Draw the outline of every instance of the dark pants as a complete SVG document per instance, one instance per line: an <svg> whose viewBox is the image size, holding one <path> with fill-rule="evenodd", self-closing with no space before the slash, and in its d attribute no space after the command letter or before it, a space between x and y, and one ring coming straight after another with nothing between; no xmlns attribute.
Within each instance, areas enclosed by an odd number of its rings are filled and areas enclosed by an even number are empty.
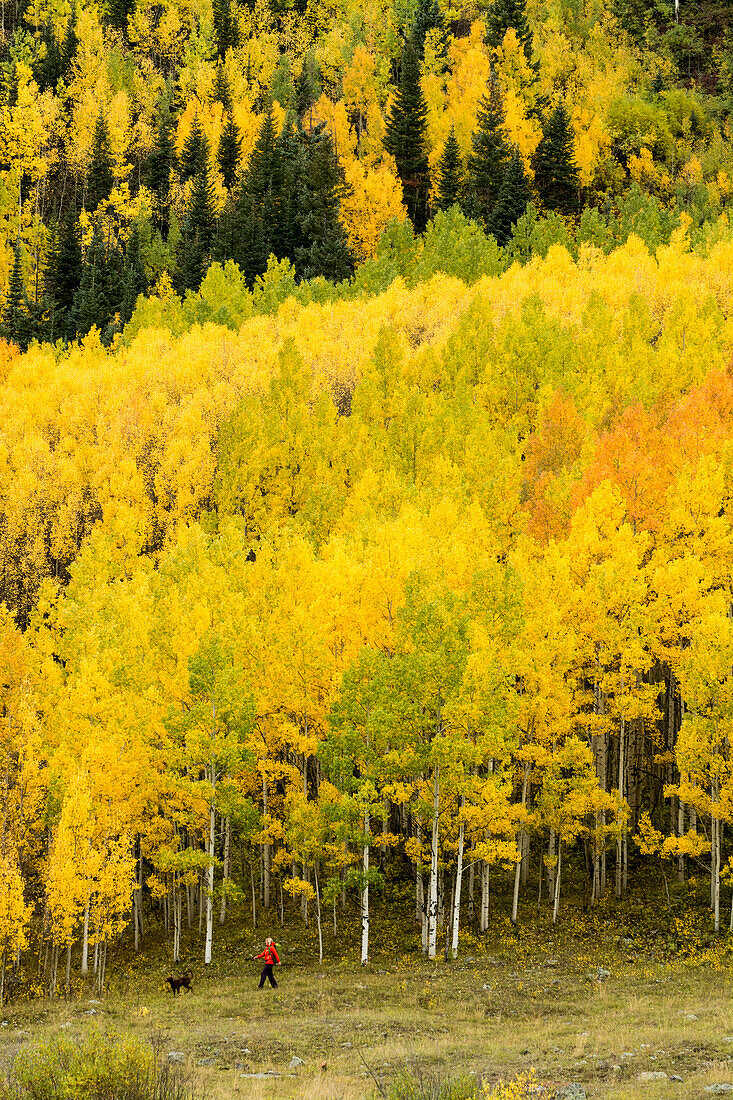
<svg viewBox="0 0 733 1100"><path fill-rule="evenodd" d="M260 979L259 988L263 988L266 980L269 979L270 984L273 988L277 988L278 984L274 977L273 970L274 964L270 963L264 965Z"/></svg>

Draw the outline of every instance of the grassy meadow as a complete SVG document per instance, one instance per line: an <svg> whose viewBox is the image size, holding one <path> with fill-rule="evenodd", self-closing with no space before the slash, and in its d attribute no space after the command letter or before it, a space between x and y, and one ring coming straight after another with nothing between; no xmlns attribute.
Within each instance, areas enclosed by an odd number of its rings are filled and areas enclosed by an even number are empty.
<svg viewBox="0 0 733 1100"><path fill-rule="evenodd" d="M182 1056L198 1089L211 1100L239 1097L316 1100L342 1100L394 1096L401 1075L411 1071L424 1081L426 1098L436 1081L469 1073L493 1083L532 1069L551 1095L575 1081L589 1097L622 1100L707 1097L706 1086L733 1082L733 1025L731 939L710 937L704 916L678 896L666 922L660 922L658 905L601 909L585 915L571 907L565 920L554 930L548 918L527 913L518 931L499 916L485 940L465 933L459 960L429 964L419 952L414 928L382 911L374 921L374 960L364 969L357 964L355 927L345 924L337 937L325 929L325 962L319 966L315 926L277 936L282 962L278 991L256 989L260 964L250 961L267 931L244 918L238 932L220 935L211 968L204 970L195 933L190 935L184 965L171 968L161 937L150 930L144 951L133 957L124 943L110 970L110 990L100 1002L90 989L76 988L68 998L19 1000L5 1005L0 1032L0 1056L6 1065L23 1045L60 1036L81 1037L95 1026L155 1043L165 1059L171 1051ZM192 992L174 997L164 983L167 974L183 972L188 962L194 975ZM667 1074L662 1078L639 1079L645 1073Z"/></svg>

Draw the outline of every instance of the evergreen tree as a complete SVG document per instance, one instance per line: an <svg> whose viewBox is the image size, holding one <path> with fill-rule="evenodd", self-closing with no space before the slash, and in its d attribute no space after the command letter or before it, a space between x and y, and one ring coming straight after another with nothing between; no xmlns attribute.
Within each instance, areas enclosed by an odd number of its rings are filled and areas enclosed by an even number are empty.
<svg viewBox="0 0 733 1100"><path fill-rule="evenodd" d="M410 32L410 37L421 60L424 58L425 40L429 31L437 31L437 54L441 57L446 57L449 38L445 18L437 0L419 0Z"/></svg>
<svg viewBox="0 0 733 1100"><path fill-rule="evenodd" d="M229 48L235 49L238 44L238 30L236 21L231 9L231 0L215 0L213 7L214 23L218 58L224 58Z"/></svg>
<svg viewBox="0 0 733 1100"><path fill-rule="evenodd" d="M143 263L138 224L134 223L132 229L125 253L122 277L122 291L120 307L120 318L123 326L130 320L139 295L145 294L148 288L148 282Z"/></svg>
<svg viewBox="0 0 733 1100"><path fill-rule="evenodd" d="M72 8L67 24L61 52L61 76L66 77L78 50L79 40L76 32L77 20L77 13L75 4Z"/></svg>
<svg viewBox="0 0 733 1100"><path fill-rule="evenodd" d="M294 192L297 199L297 220L304 243L295 248L295 263L299 276L305 279L321 276L333 281L343 280L353 274L354 262L349 250L345 232L339 220L339 193L343 183L330 136L322 126L310 134L302 134L302 158L305 169Z"/></svg>
<svg viewBox="0 0 733 1100"><path fill-rule="evenodd" d="M164 230L168 227L170 196L170 172L176 168L176 157L172 129L172 121L169 112L165 110L160 113L158 119L156 143L148 158L145 173L146 186L157 196L157 206L155 217L156 223Z"/></svg>
<svg viewBox="0 0 733 1100"><path fill-rule="evenodd" d="M387 119L384 143L386 150L394 156L402 184L405 203L410 217L416 229L421 232L427 221L427 206L429 179L426 134L427 107L421 90L419 55L412 40L408 39L402 52L400 78L390 113Z"/></svg>
<svg viewBox="0 0 733 1100"><path fill-rule="evenodd" d="M73 313L74 300L80 284L82 271L82 256L77 230L76 219L69 214L57 230L48 260L45 276L45 290L49 302L50 320L49 336L52 341L61 338L67 340L73 339L75 332Z"/></svg>
<svg viewBox="0 0 733 1100"><path fill-rule="evenodd" d="M220 60L216 69L216 74L212 96L212 102L220 102L225 112L231 115L233 106L231 90L222 64Z"/></svg>
<svg viewBox="0 0 733 1100"><path fill-rule="evenodd" d="M483 224L487 224L498 196L509 155L503 129L504 113L497 84L492 76L488 91L480 101L477 116L478 129L471 136L471 149L466 166L468 207L472 215Z"/></svg>
<svg viewBox="0 0 733 1100"><path fill-rule="evenodd" d="M6 339L15 343L25 350L29 341L31 327L27 300L24 285L20 244L16 243L14 250L14 260L10 275L6 302L2 317L2 334Z"/></svg>
<svg viewBox="0 0 733 1100"><path fill-rule="evenodd" d="M546 208L568 214L577 211L579 184L578 170L575 162L573 133L570 118L563 103L559 101L543 128L543 137L536 154L536 182L540 197Z"/></svg>
<svg viewBox="0 0 733 1100"><path fill-rule="evenodd" d="M188 136L185 142L181 153L179 169L183 182L199 174L208 156L208 145L199 120L198 116L195 116Z"/></svg>
<svg viewBox="0 0 733 1100"><path fill-rule="evenodd" d="M454 128L452 127L444 146L438 166L438 182L436 202L437 208L444 211L456 204L460 203L462 195L462 165L459 145L456 137Z"/></svg>
<svg viewBox="0 0 733 1100"><path fill-rule="evenodd" d="M236 182L241 150L241 137L238 128L230 116L221 134L217 154L217 163L227 189L232 190Z"/></svg>
<svg viewBox="0 0 733 1100"><path fill-rule="evenodd" d="M255 145L249 159L237 207L233 216L234 225L230 232L225 226L225 234L235 241L234 257L250 284L266 269L268 256L272 251L281 258L288 253L283 238L283 216L285 189L283 142L287 142L288 125L283 128L283 134L279 140L276 134L271 103L266 110Z"/></svg>
<svg viewBox="0 0 733 1100"><path fill-rule="evenodd" d="M530 188L519 153L515 150L504 174L497 201L486 228L502 247L511 239L512 228L524 213L531 198Z"/></svg>
<svg viewBox="0 0 733 1100"><path fill-rule="evenodd" d="M526 0L494 0L487 14L486 33L486 43L495 50L501 44L508 29L513 28L528 60L532 60L532 36L527 19L526 10Z"/></svg>
<svg viewBox="0 0 733 1100"><path fill-rule="evenodd" d="M197 290L204 276L210 260L216 225L216 215L215 198L207 146L204 138L204 158L200 169L194 178L183 228L182 238L178 249L176 278L178 289L182 292L189 289Z"/></svg>
<svg viewBox="0 0 733 1100"><path fill-rule="evenodd" d="M110 25L126 34L128 26L129 17L134 13L136 7L135 0L107 0L107 14Z"/></svg>
<svg viewBox="0 0 733 1100"><path fill-rule="evenodd" d="M305 116L311 112L314 104L318 98L318 75L311 57L307 56L303 61L300 75L294 89L293 100L294 109L299 119L303 120Z"/></svg>
<svg viewBox="0 0 733 1100"><path fill-rule="evenodd" d="M95 326L99 329L104 343L110 343L113 331L119 331L119 322L116 317L121 307L123 287L122 277L123 259L119 248L114 241L109 247L97 230L87 250L84 259L79 287L74 299L73 318L76 334L83 336Z"/></svg>
<svg viewBox="0 0 733 1100"><path fill-rule="evenodd" d="M91 159L87 175L86 200L87 209L94 211L101 202L108 199L114 185L112 156L110 139L106 119L100 109L95 128L92 144Z"/></svg>
<svg viewBox="0 0 733 1100"><path fill-rule="evenodd" d="M63 72L63 62L62 51L56 36L53 25L50 20L43 27L41 33L41 42L44 48L40 52L34 67L34 77L41 91L48 89L55 89L58 81Z"/></svg>

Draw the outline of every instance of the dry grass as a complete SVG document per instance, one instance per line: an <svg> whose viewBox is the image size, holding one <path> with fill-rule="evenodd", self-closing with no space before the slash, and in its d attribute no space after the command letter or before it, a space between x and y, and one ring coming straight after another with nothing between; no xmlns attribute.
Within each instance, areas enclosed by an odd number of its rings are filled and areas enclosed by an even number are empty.
<svg viewBox="0 0 733 1100"><path fill-rule="evenodd" d="M309 937L284 940L280 990L258 990L250 943L219 942L218 961L208 972L196 965L193 993L174 998L161 984L169 970L159 947L117 971L117 987L98 1005L89 1005L90 993L70 1002L39 1000L7 1006L0 1034L0 1056L7 1060L21 1044L63 1032L76 1035L97 1024L144 1039L162 1033L165 1051L182 1051L211 1100L247 1097L256 1100L358 1100L378 1094L374 1078L387 1093L391 1079L412 1064L446 1076L472 1072L494 1082L535 1066L539 1079L555 1086L575 1080L583 1085L589 1098L629 1100L706 1097L704 1085L733 1080L733 1017L728 943L723 940L702 962L667 959L644 944L631 950L615 939L569 923L560 931L529 929L524 935L501 929L490 945L468 942L458 963L430 965L419 955L387 943L382 960L363 970L347 957L320 966L312 961ZM666 1079L642 1083L636 1079L644 1071L679 1075L683 1082ZM611 978L599 982L594 976L600 964L611 970ZM269 1072L274 1075L265 1080L243 1075ZM290 1069L291 1058L301 1058L304 1064Z"/></svg>

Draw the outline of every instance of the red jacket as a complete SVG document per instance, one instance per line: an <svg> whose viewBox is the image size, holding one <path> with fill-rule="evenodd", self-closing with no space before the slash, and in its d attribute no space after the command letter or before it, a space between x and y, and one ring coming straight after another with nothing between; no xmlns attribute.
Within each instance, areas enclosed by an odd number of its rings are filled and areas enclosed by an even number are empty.
<svg viewBox="0 0 733 1100"><path fill-rule="evenodd" d="M273 947L266 946L262 953L256 956L256 959L264 959L266 965L280 964L280 960L273 944Z"/></svg>

